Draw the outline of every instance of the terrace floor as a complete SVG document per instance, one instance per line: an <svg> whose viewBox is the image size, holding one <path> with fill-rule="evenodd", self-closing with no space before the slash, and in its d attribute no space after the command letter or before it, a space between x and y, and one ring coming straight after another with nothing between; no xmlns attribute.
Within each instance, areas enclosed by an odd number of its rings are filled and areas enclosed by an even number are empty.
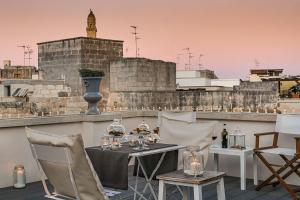
<svg viewBox="0 0 300 200"><path fill-rule="evenodd" d="M290 200L291 198L289 194L280 186L275 188L267 187L260 191L255 191L254 186L252 180L247 180L247 191L241 191L240 189L239 178L233 177L225 177L225 182L226 200L250 200L254 199L263 200ZM6 188L0 189L0 200L42 200L47 198L44 198L44 193L41 182L36 182L27 185L26 189L22 189ZM207 186L203 189L203 200L217 200L215 185L211 185ZM167 188L167 199L173 200L177 200L182 199L181 196L174 186ZM133 192L129 190L130 191L123 191L121 194L121 199L128 200L133 200ZM143 188L144 184L144 179L140 178L139 181L139 188ZM129 182L133 185L134 177L130 176ZM120 196L117 196L110 199L115 200L120 199ZM154 185L158 185L158 181L154 181Z"/></svg>

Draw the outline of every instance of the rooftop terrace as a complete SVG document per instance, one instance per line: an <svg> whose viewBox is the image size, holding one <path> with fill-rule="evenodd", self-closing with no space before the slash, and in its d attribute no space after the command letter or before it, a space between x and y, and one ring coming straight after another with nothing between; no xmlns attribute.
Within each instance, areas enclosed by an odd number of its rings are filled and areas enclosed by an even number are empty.
<svg viewBox="0 0 300 200"><path fill-rule="evenodd" d="M81 133L86 147L99 145L100 139L106 132L106 127L111 123L114 118L122 116L123 122L127 130L132 130L143 120L153 128L157 126L157 111L123 111L125 112L107 113L103 113L99 116L75 115L67 115L47 117L40 117L16 119L4 119L0 120L0 186L0 199L21 200L28 199L32 200L39 199L43 199L44 193L37 171L36 164L33 159L31 153L24 129L24 127L28 126L38 130L50 132L58 134L68 134ZM252 156L248 157L246 162L247 168L246 174L247 180L247 187L245 191L241 191L239 178L240 174L239 163L239 159L235 157L225 156L220 156L220 171L224 171L228 175L225 179L225 187L227 199L240 199L244 200L257 199L261 200L274 199L291 199L289 194L281 187L272 188L272 187L265 188L260 191L255 191L252 178L253 180ZM276 116L275 114L255 113L207 112L197 112L197 122L217 121L221 125L226 122L229 132L232 132L237 125L246 135L246 142L247 146L254 147L255 142L254 133L261 132L274 131ZM26 170L27 186L25 189L14 189L11 187L12 183L12 170L16 164L23 164ZM216 199L216 191L214 186L208 186L204 188L203 196L205 200ZM287 147L293 147L294 145L292 137L284 136L280 138L280 145ZM265 167L259 164L258 175L260 181L271 175ZM169 199L179 199L181 198L178 192L172 192L176 189L169 187L167 195L171 195ZM122 191L122 199L132 199L133 191ZM208 170L213 170L213 158L210 154L206 168ZM289 184L295 185L299 184L298 179L293 176L288 181ZM133 182L132 172L129 172L130 183ZM139 179L140 183L139 188L144 183L144 179ZM222 132L220 127L216 132ZM267 144L268 140L262 142ZM153 182L156 186L158 182ZM269 157L274 160L278 159Z"/></svg>
<svg viewBox="0 0 300 200"><path fill-rule="evenodd" d="M264 200L290 200L291 198L289 194L281 187L274 188L270 187L258 192L254 190L253 180L247 180L247 183L249 186L246 191L241 191L239 184L239 179L235 177L226 176L225 179L225 186L226 196L227 200L251 200L255 199ZM13 189L12 187L0 189L0 199L19 200L46 200L41 182L30 183L25 189ZM213 200L217 199L215 185L205 186L203 193L203 200ZM173 185L167 188L167 199L177 200L181 200L183 198ZM133 200L133 192L129 190L130 191L121 191L121 199L126 200ZM145 184L144 179L139 179L139 187L142 188ZM129 176L132 185L134 181L134 176ZM120 198L120 196L115 196L110 200L116 200ZM157 181L153 183L157 186Z"/></svg>

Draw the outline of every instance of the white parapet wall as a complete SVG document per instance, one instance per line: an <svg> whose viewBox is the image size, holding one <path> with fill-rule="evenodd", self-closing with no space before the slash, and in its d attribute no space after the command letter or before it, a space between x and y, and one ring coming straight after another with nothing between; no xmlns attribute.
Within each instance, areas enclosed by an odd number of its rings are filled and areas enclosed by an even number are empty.
<svg viewBox="0 0 300 200"><path fill-rule="evenodd" d="M84 140L85 146L92 146L99 145L100 139L106 132L106 127L112 122L113 118L120 116L120 113L105 113L100 116L74 115L65 116L45 117L4 120L0 120L0 188L6 187L12 185L12 174L14 166L18 164L23 164L26 170L27 182L39 181L36 164L32 157L31 153L24 129L27 126L34 129L45 131L57 134L70 134L81 133ZM221 134L222 124L226 123L229 133L233 131L237 127L243 131L246 135L246 142L248 146L254 147L255 142L255 138L253 134L259 132L274 131L276 115L272 114L240 113L227 113L197 112L197 118L200 123L209 120L219 121L217 132ZM156 127L157 123L157 111L132 111L132 112L122 112L123 122L128 132L133 129L144 120L150 125L151 129ZM238 157L220 156L220 170L225 172L230 176L239 176L239 161ZM279 136L279 144L286 147L294 147L294 141L292 137L284 136ZM266 168L259 163L259 179L263 179L270 174ZM247 158L247 177L253 179L252 168L252 157ZM206 169L213 170L212 156L210 156ZM292 176L288 181L293 184L299 184L297 177ZM272 142L270 138L266 138L261 141L264 144ZM276 157L267 157L273 161L281 161Z"/></svg>

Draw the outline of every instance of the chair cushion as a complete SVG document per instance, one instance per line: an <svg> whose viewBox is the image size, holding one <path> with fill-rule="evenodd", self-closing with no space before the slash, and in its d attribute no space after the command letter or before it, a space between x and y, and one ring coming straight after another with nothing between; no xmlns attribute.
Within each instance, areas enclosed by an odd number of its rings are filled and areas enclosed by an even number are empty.
<svg viewBox="0 0 300 200"><path fill-rule="evenodd" d="M271 154L282 155L290 156L294 156L296 152L295 153L295 149L285 148L271 148L273 149L269 149L259 150L259 152Z"/></svg>
<svg viewBox="0 0 300 200"><path fill-rule="evenodd" d="M79 196L81 200L108 200L108 198L105 194L104 189L97 176L85 151L83 142L81 134L73 135L55 135L44 132L39 131L30 129L26 127L27 137L30 143L40 145L52 146L57 147L65 147L69 149L72 161L72 165L71 168ZM61 175L62 174L53 174L50 169L51 165L41 165L44 167L48 167L50 168L43 171L50 173L52 178L59 180ZM50 184L53 184L54 188L63 192L64 188L61 184L57 184L58 181L55 181ZM69 193L69 187L64 190Z"/></svg>

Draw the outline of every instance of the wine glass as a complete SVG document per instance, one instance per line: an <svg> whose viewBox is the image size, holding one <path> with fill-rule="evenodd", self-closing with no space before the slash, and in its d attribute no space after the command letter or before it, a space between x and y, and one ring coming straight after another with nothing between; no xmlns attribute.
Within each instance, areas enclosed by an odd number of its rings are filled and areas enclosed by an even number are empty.
<svg viewBox="0 0 300 200"><path fill-rule="evenodd" d="M215 130L214 130L212 134L212 145L210 145L214 148L215 148L219 147L217 143L218 134L217 134Z"/></svg>

